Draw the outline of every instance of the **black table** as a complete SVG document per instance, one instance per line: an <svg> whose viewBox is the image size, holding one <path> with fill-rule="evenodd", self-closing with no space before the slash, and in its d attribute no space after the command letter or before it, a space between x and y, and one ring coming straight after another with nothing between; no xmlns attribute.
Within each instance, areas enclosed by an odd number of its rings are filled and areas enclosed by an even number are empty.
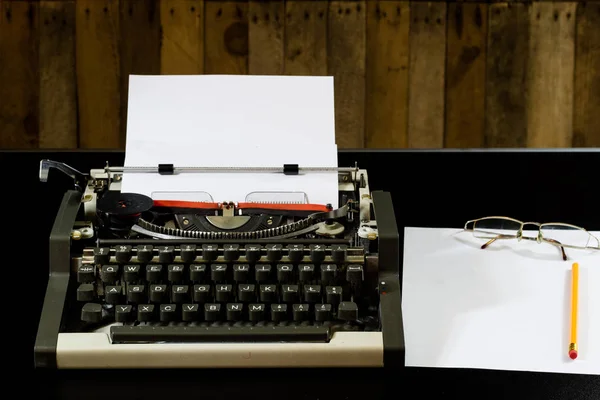
<svg viewBox="0 0 600 400"><path fill-rule="evenodd" d="M112 165L123 165L124 154L119 151L0 151L0 166L2 173L2 207L6 220L2 237L9 246L3 249L4 277L18 276L29 277L23 287L16 278L10 292L18 305L24 298L26 302L16 314L22 325L28 329L26 336L20 331L16 338L25 340L24 356L17 359L33 374L21 388L34 390L46 398L125 399L180 399L192 397L225 398L232 396L259 398L318 399L367 399L396 397L407 398L460 398L473 395L480 399L496 398L517 399L600 399L600 377L543 373L458 369L405 368L389 371L374 370L164 371L76 371L52 373L31 370L33 361L33 345L47 277L48 235L63 192L72 185L69 179L58 173L52 173L48 184L38 182L39 162L43 157L65 162L83 171L104 166L107 161ZM529 221L562 221L583 226L590 230L600 230L600 214L597 207L598 171L600 167L600 150L579 149L575 150L516 150L340 151L339 165L367 167L372 190L386 190L392 193L401 239L404 226L445 227L462 227L465 220L490 215L505 215Z"/></svg>

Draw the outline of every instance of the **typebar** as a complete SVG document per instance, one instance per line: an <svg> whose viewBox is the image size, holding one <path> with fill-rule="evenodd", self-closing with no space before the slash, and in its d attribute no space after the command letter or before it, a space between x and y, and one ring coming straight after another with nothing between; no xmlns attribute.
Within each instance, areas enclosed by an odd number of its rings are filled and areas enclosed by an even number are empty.
<svg viewBox="0 0 600 400"><path fill-rule="evenodd" d="M160 342L179 343L254 342L329 342L331 336L329 327L305 326L268 326L236 327L165 326L111 326L110 331L112 344L123 343L151 343Z"/></svg>

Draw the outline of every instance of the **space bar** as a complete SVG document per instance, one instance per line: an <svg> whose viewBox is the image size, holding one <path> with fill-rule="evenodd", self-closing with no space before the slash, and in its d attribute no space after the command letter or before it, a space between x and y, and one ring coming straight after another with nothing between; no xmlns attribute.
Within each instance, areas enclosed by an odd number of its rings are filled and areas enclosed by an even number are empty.
<svg viewBox="0 0 600 400"><path fill-rule="evenodd" d="M326 327L304 326L288 326L266 327L261 326L243 327L234 327L164 326L112 326L110 330L112 343L151 343L158 342L181 343L208 343L257 342L329 342L330 338L330 330Z"/></svg>

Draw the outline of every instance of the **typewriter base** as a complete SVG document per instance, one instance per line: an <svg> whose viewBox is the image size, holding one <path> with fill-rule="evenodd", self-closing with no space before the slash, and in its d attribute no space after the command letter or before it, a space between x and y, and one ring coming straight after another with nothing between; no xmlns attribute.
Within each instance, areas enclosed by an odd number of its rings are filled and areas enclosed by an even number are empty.
<svg viewBox="0 0 600 400"><path fill-rule="evenodd" d="M99 333L60 333L58 337L57 350L57 365L58 369L147 368L228 368L311 367L383 367L383 338L381 332L336 332L329 343L175 343L145 344L112 344L107 333Z"/></svg>

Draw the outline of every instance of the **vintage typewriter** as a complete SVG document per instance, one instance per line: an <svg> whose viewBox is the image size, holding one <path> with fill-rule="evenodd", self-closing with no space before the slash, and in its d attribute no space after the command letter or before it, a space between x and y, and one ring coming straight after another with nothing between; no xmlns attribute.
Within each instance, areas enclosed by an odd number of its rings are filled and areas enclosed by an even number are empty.
<svg viewBox="0 0 600 400"><path fill-rule="evenodd" d="M52 169L71 176L75 187L65 192L50 235L49 260L50 273L35 345L35 365L40 368L110 368L389 367L404 365L404 341L400 291L398 234L390 193L370 190L367 171L358 167L338 168L339 207L301 203L227 202L158 200L136 193L121 193L121 184L128 167L93 168L88 175L57 161L41 160L39 180L46 182ZM175 174L182 172L171 165L160 165L143 173ZM294 174L312 172L294 165L286 165L273 173ZM190 173L202 173L201 167Z"/></svg>

